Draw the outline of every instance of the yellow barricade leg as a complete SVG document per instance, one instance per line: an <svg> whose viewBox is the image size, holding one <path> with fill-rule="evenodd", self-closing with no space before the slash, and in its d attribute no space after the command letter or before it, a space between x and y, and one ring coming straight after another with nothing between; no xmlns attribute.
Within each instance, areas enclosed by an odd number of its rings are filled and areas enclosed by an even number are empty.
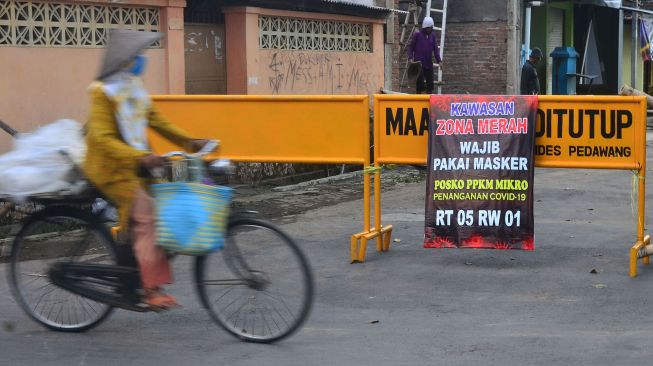
<svg viewBox="0 0 653 366"><path fill-rule="evenodd" d="M366 242L363 242L363 237L370 233L370 222L371 210L370 206L371 192L370 176L366 172L363 177L364 178L363 193L364 218L363 231L355 234L351 236L350 251L351 263L364 262ZM369 165L369 161L367 161L365 166Z"/></svg>
<svg viewBox="0 0 653 366"><path fill-rule="evenodd" d="M381 228L381 235L383 238L383 251L385 252L389 250L390 248L390 243L392 235L392 225L388 225Z"/></svg>
<svg viewBox="0 0 653 366"><path fill-rule="evenodd" d="M632 277L636 277L637 275L637 262L639 249L643 246L643 242L637 242L630 250L629 271L629 276Z"/></svg>
<svg viewBox="0 0 653 366"><path fill-rule="evenodd" d="M649 259L650 256L653 255L653 248L650 244L651 239L650 235L645 235L642 241L637 241L630 251L630 260L629 273L630 277L637 277L637 260L641 258L644 260ZM646 261L642 261L646 264Z"/></svg>
<svg viewBox="0 0 653 366"><path fill-rule="evenodd" d="M354 234L351 238L350 254L351 258L351 263L355 263L358 262L358 234Z"/></svg>
<svg viewBox="0 0 653 366"><path fill-rule="evenodd" d="M649 264L649 258L653 253L653 248L650 247L650 235L644 235L645 207L645 159L641 164L640 169L637 174L638 182L638 212L637 241L630 251L630 264L629 273L630 277L637 277L637 259L642 258L645 265ZM637 146L640 156L645 156L645 140L643 143Z"/></svg>
<svg viewBox="0 0 653 366"><path fill-rule="evenodd" d="M381 184L380 180L381 176L380 171L381 168L378 163L374 163L377 169L374 176L374 201L375 227L376 231L380 231L382 227L381 224L381 188ZM381 234L377 238L377 252L382 252L383 248L383 238Z"/></svg>
<svg viewBox="0 0 653 366"><path fill-rule="evenodd" d="M365 261L367 245L368 241L379 237L380 235L379 231L375 230L375 228L371 228L368 232L363 232L352 235L351 242L350 252L351 258L351 263L361 263Z"/></svg>
<svg viewBox="0 0 653 366"><path fill-rule="evenodd" d="M358 258L358 262L362 263L363 262L365 261L366 250L367 244L367 238L364 236L360 238L360 242Z"/></svg>

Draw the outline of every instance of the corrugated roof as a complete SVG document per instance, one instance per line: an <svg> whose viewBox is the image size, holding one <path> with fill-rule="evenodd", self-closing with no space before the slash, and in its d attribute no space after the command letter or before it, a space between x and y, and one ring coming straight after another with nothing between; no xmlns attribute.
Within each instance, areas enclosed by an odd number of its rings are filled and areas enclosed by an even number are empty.
<svg viewBox="0 0 653 366"><path fill-rule="evenodd" d="M224 6L252 6L275 9L301 11L336 14L363 17L381 19L386 18L392 9L368 5L361 3L355 3L350 0L224 0Z"/></svg>
<svg viewBox="0 0 653 366"><path fill-rule="evenodd" d="M321 0L322 2L329 3L338 3L347 5L355 7L365 7L363 8L382 10L390 11L391 10L386 8L375 6L373 5L371 1L365 1L361 0L357 1L343 0Z"/></svg>
<svg viewBox="0 0 653 366"><path fill-rule="evenodd" d="M350 7L353 9L365 9L373 12L379 14L378 18L385 17L394 10L382 7L374 6L374 5L355 2L344 0L320 0L324 3L339 4ZM356 14L350 14L353 15L358 15Z"/></svg>
<svg viewBox="0 0 653 366"><path fill-rule="evenodd" d="M579 5L591 5L608 7L613 8L620 8L622 5L622 0L573 0L573 3ZM549 2L567 2L570 0L552 0Z"/></svg>
<svg viewBox="0 0 653 366"><path fill-rule="evenodd" d="M348 3L353 4L364 5L369 6L373 6L374 4L373 0L333 0L336 2Z"/></svg>

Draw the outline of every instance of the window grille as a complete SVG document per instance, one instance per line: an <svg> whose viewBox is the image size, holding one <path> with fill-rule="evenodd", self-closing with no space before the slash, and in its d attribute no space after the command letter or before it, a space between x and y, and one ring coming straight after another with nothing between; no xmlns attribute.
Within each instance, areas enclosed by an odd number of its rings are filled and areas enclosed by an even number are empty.
<svg viewBox="0 0 653 366"><path fill-rule="evenodd" d="M259 46L263 49L276 49L293 50L363 52L372 52L371 39L371 24L363 24L334 21L264 16L259 16Z"/></svg>
<svg viewBox="0 0 653 366"><path fill-rule="evenodd" d="M146 31L159 31L159 8L144 8L45 2L7 0L0 2L0 46L66 47L95 48L105 46L109 29L126 29ZM152 47L160 47L160 40Z"/></svg>

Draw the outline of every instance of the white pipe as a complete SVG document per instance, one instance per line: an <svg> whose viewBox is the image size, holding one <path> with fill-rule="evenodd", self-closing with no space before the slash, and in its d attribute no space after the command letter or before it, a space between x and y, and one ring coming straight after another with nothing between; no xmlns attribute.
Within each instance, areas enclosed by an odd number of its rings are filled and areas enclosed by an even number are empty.
<svg viewBox="0 0 653 366"><path fill-rule="evenodd" d="M624 47L623 40L624 32L623 30L624 12L621 8L619 11L618 24L618 59L617 72L618 76L617 85L617 94L620 87L623 83L623 55Z"/></svg>
<svg viewBox="0 0 653 366"><path fill-rule="evenodd" d="M587 53L589 44L590 36L593 31L593 18L591 18L589 23L587 35L583 54L583 60L581 66L581 74L585 74L586 65L587 61ZM580 78L580 84L585 84L584 78Z"/></svg>
<svg viewBox="0 0 653 366"><path fill-rule="evenodd" d="M636 81L637 64L638 46L638 29L637 18L638 16L634 13L632 13L631 24L631 76L630 74L631 81L631 85L633 88L637 88Z"/></svg>
<svg viewBox="0 0 653 366"><path fill-rule="evenodd" d="M525 28L524 40L526 51L526 58L527 60L529 58L530 46L531 20L531 6L527 4L525 11L525 23L524 30Z"/></svg>

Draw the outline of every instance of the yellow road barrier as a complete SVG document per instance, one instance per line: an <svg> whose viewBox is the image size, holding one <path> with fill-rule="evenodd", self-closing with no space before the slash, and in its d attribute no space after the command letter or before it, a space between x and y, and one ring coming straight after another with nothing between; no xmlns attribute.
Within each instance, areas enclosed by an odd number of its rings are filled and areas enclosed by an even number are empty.
<svg viewBox="0 0 653 366"><path fill-rule="evenodd" d="M195 136L221 140L221 145L217 156L239 162L314 163L359 164L365 167L370 166L369 96L258 96L254 95L240 96L233 95L217 96L186 95L182 96L153 96L154 104L167 119ZM370 220L370 174L364 174L364 216L363 231L352 236L352 252L357 251L356 244L360 238L371 235ZM154 151L163 152L180 149L163 138L153 135L151 140Z"/></svg>
<svg viewBox="0 0 653 366"><path fill-rule="evenodd" d="M202 96L187 95L183 96L157 96L153 98L155 104L165 118L196 136L216 138L221 141L219 156L240 162L319 163L334 163L363 164L369 160L369 145L365 147L365 141L369 141L369 105L367 96ZM154 150L165 151L176 147L158 136L152 139Z"/></svg>
<svg viewBox="0 0 653 366"><path fill-rule="evenodd" d="M598 96L540 96L536 124L536 146L535 166L549 168L580 168L633 170L637 173L638 201L637 240L630 253L630 276L637 276L637 259L642 259L646 265L653 252L649 236L644 236L646 147L646 102L644 97ZM375 235L369 233L368 238L377 237L377 251L388 251L393 225L381 225L380 167L385 164L426 164L428 143L429 95L374 95L374 161L375 167L374 192L374 228L380 228ZM365 260L365 248L360 248L357 260L361 262Z"/></svg>

